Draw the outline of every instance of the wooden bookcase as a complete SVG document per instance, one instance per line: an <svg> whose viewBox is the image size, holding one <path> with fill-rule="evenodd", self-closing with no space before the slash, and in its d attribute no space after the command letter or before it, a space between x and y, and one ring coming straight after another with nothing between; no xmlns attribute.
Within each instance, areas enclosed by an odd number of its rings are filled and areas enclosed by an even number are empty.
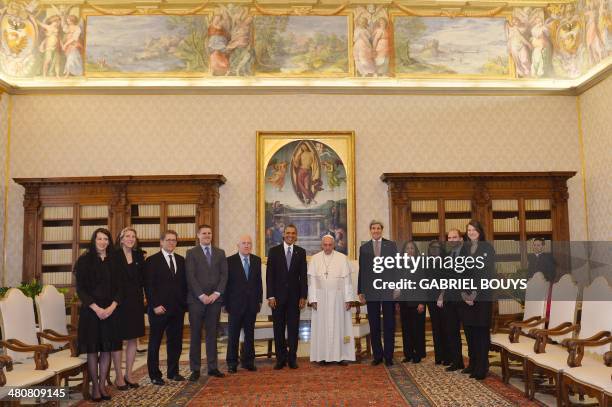
<svg viewBox="0 0 612 407"><path fill-rule="evenodd" d="M197 224L212 224L214 233L213 239L218 241L218 213L219 187L225 183L223 175L180 175L176 176L127 176L60 178L18 178L13 180L25 188L24 209L23 281L30 281L33 277L45 284L53 284L59 287L72 287L74 283L73 276L73 264L88 245L92 232L99 227L109 227L114 240L125 226L131 225L137 230L141 246L150 254L158 250L160 233L167 228L176 230L179 235L178 253L182 254L195 244Z"/></svg>
<svg viewBox="0 0 612 407"><path fill-rule="evenodd" d="M508 273L527 266L527 255L532 246L521 243L536 237L546 238L547 250L550 251L552 241L569 241L569 226L567 180L574 176L575 172L513 172L471 173L384 173L381 178L388 186L391 237L398 241L414 240L422 251L430 240L445 240L446 232L454 227L464 232L467 222L473 218L482 221L488 241L493 241L498 257L497 268L499 273Z"/></svg>

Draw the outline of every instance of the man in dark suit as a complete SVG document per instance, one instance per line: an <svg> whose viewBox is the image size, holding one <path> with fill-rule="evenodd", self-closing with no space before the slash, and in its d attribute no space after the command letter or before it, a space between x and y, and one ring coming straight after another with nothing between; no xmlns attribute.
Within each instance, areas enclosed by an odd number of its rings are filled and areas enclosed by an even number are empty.
<svg viewBox="0 0 612 407"><path fill-rule="evenodd" d="M528 278L531 278L537 272L542 272L546 280L553 283L556 279L555 261L552 254L544 252L545 242L544 238L537 238L533 240L533 253L528 254Z"/></svg>
<svg viewBox="0 0 612 407"><path fill-rule="evenodd" d="M308 293L306 251L302 248L294 244L297 239L297 229L294 225L290 224L285 227L283 235L283 243L271 248L268 253L266 276L268 303L272 310L274 335L276 355L276 363L273 369L280 370L288 363L289 367L295 370L298 366L297 361L298 334L300 311L305 306ZM285 337L285 329L287 333L287 341Z"/></svg>
<svg viewBox="0 0 612 407"><path fill-rule="evenodd" d="M145 274L148 314L150 329L147 360L148 372L152 383L158 385L165 385L159 366L159 350L164 332L166 333L167 347L167 375L170 380L183 381L184 379L179 373L179 360L182 350L182 342L184 319L184 314L187 307L186 301L187 293L185 270L185 258L173 252L177 244L177 233L172 230L168 230L162 234L160 241L161 251L147 258L145 262Z"/></svg>
<svg viewBox="0 0 612 407"><path fill-rule="evenodd" d="M261 310L263 295L261 272L261 258L252 254L252 240L250 236L246 235L240 237L238 244L238 253L227 258L228 268L228 280L224 300L225 308L229 315L228 320L228 343L226 360L229 373L237 373L239 339L241 330L244 329L244 348L241 360L242 367L250 371L255 371L254 327L257 313Z"/></svg>
<svg viewBox="0 0 612 407"><path fill-rule="evenodd" d="M361 246L359 254L359 266L358 293L361 304L367 304L368 319L370 327L373 358L372 365L379 365L384 360L387 366L393 365L393 359L395 336L395 302L391 300L381 301L381 297L367 300L365 293L374 289L369 286L366 290L366 285L371 284L375 274L373 269L375 257L384 257L388 256L395 257L397 250L395 242L382 238L383 226L381 222L374 220L370 222L370 234L372 239ZM384 349L381 341L381 308L383 317ZM391 273L386 273L388 277Z"/></svg>
<svg viewBox="0 0 612 407"><path fill-rule="evenodd" d="M200 378L201 362L201 348L202 328L206 329L206 351L208 375L218 377L225 376L218 370L217 361L217 330L221 309L220 297L224 294L228 276L227 260L224 251L211 245L212 239L212 227L208 225L200 225L197 233L199 244L187 251L186 260L186 269L188 292L187 301L189 309L189 320L191 329L190 348L190 366L191 372L190 381L196 381Z"/></svg>

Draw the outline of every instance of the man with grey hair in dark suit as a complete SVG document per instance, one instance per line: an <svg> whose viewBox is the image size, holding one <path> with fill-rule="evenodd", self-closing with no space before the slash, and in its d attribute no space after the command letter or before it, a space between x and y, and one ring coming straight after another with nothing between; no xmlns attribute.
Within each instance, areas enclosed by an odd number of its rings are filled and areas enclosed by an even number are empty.
<svg viewBox="0 0 612 407"><path fill-rule="evenodd" d="M206 351L208 375L218 377L225 376L218 370L217 361L217 328L221 310L221 303L220 298L224 293L228 278L228 270L225 252L221 249L212 246L212 227L208 225L200 225L197 234L199 244L186 252L186 272L188 291L187 301L189 310L189 320L191 331L189 360L191 372L190 381L199 381L201 365L201 350L202 328L206 329Z"/></svg>

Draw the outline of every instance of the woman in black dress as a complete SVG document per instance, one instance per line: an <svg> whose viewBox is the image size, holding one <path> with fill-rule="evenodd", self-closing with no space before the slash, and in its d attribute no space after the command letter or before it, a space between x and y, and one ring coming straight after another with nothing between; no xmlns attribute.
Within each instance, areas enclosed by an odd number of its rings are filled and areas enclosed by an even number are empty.
<svg viewBox="0 0 612 407"><path fill-rule="evenodd" d="M77 295L81 302L78 330L78 354L87 353L88 367L89 374L92 381L92 401L111 400L105 388L105 381L110 368L110 353L121 349L122 343L117 334L118 330L118 322L116 310L120 302L120 284L118 275L112 266L112 262L109 255L112 247L112 239L109 231L104 228L98 228L93 233L88 250L80 256L76 263L75 268L77 287Z"/></svg>
<svg viewBox="0 0 612 407"><path fill-rule="evenodd" d="M143 290L144 284L144 253L138 248L136 230L130 227L126 227L120 233L117 240L117 249L113 257L113 264L121 278L122 298L121 306L117 309L119 322L119 335L121 339L126 341L126 368L123 374L121 369L122 351L114 352L112 356L116 375L116 387L120 390L126 390L130 387L135 388L139 386L132 377L132 372L137 350L137 339L145 335Z"/></svg>
<svg viewBox="0 0 612 407"><path fill-rule="evenodd" d="M482 380L487 376L489 368L488 354L490 343L490 329L492 314L492 297L490 291L484 290L461 291L461 297L463 301L459 310L468 346L469 366L461 371L469 375L473 379ZM482 268L474 267L465 270L464 277L472 279L476 287L480 287L480 280L488 279L495 275L495 253L492 245L486 241L483 227L479 221L472 220L468 223L466 234L468 239L461 251L461 256L474 258L473 264L477 264L477 258L481 259L484 265Z"/></svg>
<svg viewBox="0 0 612 407"><path fill-rule="evenodd" d="M409 362L418 363L426 356L425 347L425 308L426 298L411 298L415 294L409 290L403 290L403 294L399 303L402 332L403 350L404 356L403 363ZM407 241L402 248L402 253L406 254L410 257L417 257L419 254L419 249L413 241ZM410 274L409 278L417 283L421 276L423 270L417 270Z"/></svg>
<svg viewBox="0 0 612 407"><path fill-rule="evenodd" d="M449 352L446 339L448 335L446 331L446 327L444 321L444 306L443 302L444 294L444 290L436 289L431 289L428 293L429 301L426 303L429 311L434 346L435 364L439 365L445 362L450 361ZM427 274L426 279L439 281L448 277L443 265L439 267L435 267L427 270ZM445 259L441 242L434 240L429 243L428 248L428 256L438 258Z"/></svg>

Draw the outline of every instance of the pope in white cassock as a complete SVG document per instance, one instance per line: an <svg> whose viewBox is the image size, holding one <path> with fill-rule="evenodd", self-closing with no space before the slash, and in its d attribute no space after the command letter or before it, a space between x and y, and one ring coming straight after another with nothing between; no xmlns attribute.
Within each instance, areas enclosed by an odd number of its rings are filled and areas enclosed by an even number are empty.
<svg viewBox="0 0 612 407"><path fill-rule="evenodd" d="M355 297L353 292L350 267L346 256L334 250L335 242L333 236L327 235L322 238L322 251L312 256L308 268L308 301L312 305L311 330L310 360L325 364L329 362L337 362L341 365L346 366L348 361L355 361L355 355L354 338L352 332L352 316L350 310L351 303Z"/></svg>

